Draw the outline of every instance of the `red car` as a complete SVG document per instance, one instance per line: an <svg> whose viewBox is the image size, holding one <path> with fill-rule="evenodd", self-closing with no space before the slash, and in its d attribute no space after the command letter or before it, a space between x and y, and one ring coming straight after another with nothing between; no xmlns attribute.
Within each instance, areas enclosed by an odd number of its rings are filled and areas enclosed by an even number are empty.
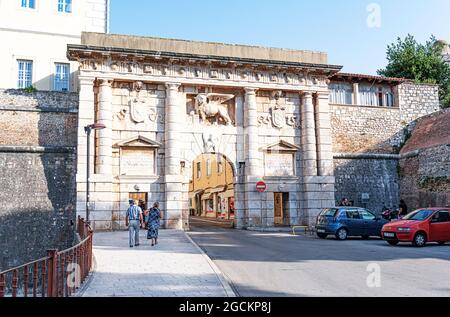
<svg viewBox="0 0 450 317"><path fill-rule="evenodd" d="M396 245L401 242L412 242L414 246L419 247L425 246L427 242L436 242L443 245L450 240L450 208L446 207L447 208L430 208L420 209L413 212L402 218L401 220L392 222L385 225L382 230L382 238L392 245Z"/></svg>

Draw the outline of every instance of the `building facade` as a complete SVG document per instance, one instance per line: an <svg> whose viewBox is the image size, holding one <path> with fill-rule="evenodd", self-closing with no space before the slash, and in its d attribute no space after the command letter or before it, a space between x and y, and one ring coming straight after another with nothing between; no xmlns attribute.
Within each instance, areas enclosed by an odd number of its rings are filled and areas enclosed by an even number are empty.
<svg viewBox="0 0 450 317"><path fill-rule="evenodd" d="M53 91L77 91L78 79L77 80L78 64L68 60L66 55L68 43L80 43L82 31L87 31L107 33L109 28L109 0L0 0L0 38L2 45L0 52L0 68L2 72L0 76L0 89L20 89L32 86L38 90Z"/></svg>
<svg viewBox="0 0 450 317"><path fill-rule="evenodd" d="M221 154L230 162L235 172L234 182L235 196L236 227L273 226L275 198L281 194L287 196L279 217L286 223L292 224L313 222L316 214L323 207L334 205L334 184L331 142L328 79L342 68L327 64L327 54L232 45L85 33L81 45L70 45L68 53L71 60L81 63L78 156L78 198L77 211L83 215L86 208L86 137L83 127L96 121L105 125L106 129L97 132L96 141L92 146L90 160L94 174L91 178L93 191L91 195L94 225L97 230L124 229L124 217L130 195L137 191L148 193L149 201L160 201L165 216L163 221L166 228L183 228L188 226L189 208L189 187L193 162L202 154ZM262 180L266 181L267 189L263 194L256 191L256 183Z"/></svg>
<svg viewBox="0 0 450 317"><path fill-rule="evenodd" d="M78 130L77 213L84 215L86 208L86 192L87 142L84 127L97 121L107 128L97 131L91 143L89 162L91 169L91 219L96 230L124 230L124 219L129 197L144 197L148 201L159 201L164 212L163 224L167 228L187 228L190 212L191 186L197 160L201 155L218 155L230 162L233 174L235 224L237 228L285 225L312 224L320 210L334 205L343 195L376 211L385 203L394 205L400 200L397 171L399 152L410 124L416 119L439 110L438 87L431 85L417 85L402 79L339 73L341 66L329 65L325 53L140 37L84 33L81 45L68 45L68 55L71 60L80 63L80 101ZM266 185L266 191L259 193L255 185L262 180Z"/></svg>
<svg viewBox="0 0 450 317"><path fill-rule="evenodd" d="M189 195L190 215L197 216L230 220L235 218L234 205L234 172L232 166L225 157L219 154L203 154L194 160L192 167L193 174L190 181ZM206 134L204 138L209 138Z"/></svg>

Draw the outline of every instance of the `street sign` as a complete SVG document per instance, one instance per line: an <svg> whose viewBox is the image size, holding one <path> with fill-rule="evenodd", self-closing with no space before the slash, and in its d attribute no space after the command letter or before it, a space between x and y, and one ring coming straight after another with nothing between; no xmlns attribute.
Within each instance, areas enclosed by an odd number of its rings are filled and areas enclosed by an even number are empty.
<svg viewBox="0 0 450 317"><path fill-rule="evenodd" d="M267 187L266 183L265 183L261 181L257 183L256 186L257 191L261 193L265 191L267 188Z"/></svg>

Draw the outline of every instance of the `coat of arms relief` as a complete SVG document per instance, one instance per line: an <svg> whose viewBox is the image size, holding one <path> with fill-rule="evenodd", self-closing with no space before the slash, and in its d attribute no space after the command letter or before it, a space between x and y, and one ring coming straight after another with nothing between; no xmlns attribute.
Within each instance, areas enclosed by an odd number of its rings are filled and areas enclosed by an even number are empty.
<svg viewBox="0 0 450 317"><path fill-rule="evenodd" d="M135 124L139 124L149 121L153 123L164 123L164 116L158 112L157 108L155 103L151 102L152 101L151 97L146 89L146 85L142 82L138 81L131 84L123 84L120 88L125 88L130 91L128 99L128 108L124 108L118 113L115 114L120 121L124 121L127 117L128 113L131 122Z"/></svg>
<svg viewBox="0 0 450 317"><path fill-rule="evenodd" d="M281 130L287 126L295 128L299 128L301 126L296 115L288 114L286 105L281 103L280 100L283 96L283 91L275 91L271 93L271 99L275 104L270 108L270 112L271 113L259 116L258 121L260 125L271 125L276 128Z"/></svg>

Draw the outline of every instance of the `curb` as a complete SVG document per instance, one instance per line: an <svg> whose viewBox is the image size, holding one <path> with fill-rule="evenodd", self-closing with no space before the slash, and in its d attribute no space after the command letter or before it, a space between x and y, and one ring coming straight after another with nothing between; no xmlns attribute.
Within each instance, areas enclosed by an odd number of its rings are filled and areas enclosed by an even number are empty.
<svg viewBox="0 0 450 317"><path fill-rule="evenodd" d="M227 295L227 297L238 297L236 293L233 289L231 285L232 283L228 281L225 274L223 274L217 266L204 251L200 247L187 233L183 231L185 235L187 238L202 255L207 261L210 266L211 267L221 283Z"/></svg>
<svg viewBox="0 0 450 317"><path fill-rule="evenodd" d="M88 276L86 281L82 284L78 291L77 291L73 297L75 297L79 298L83 297L85 293L89 287L93 280L97 269L97 263L94 253L93 255L93 265L92 270Z"/></svg>

